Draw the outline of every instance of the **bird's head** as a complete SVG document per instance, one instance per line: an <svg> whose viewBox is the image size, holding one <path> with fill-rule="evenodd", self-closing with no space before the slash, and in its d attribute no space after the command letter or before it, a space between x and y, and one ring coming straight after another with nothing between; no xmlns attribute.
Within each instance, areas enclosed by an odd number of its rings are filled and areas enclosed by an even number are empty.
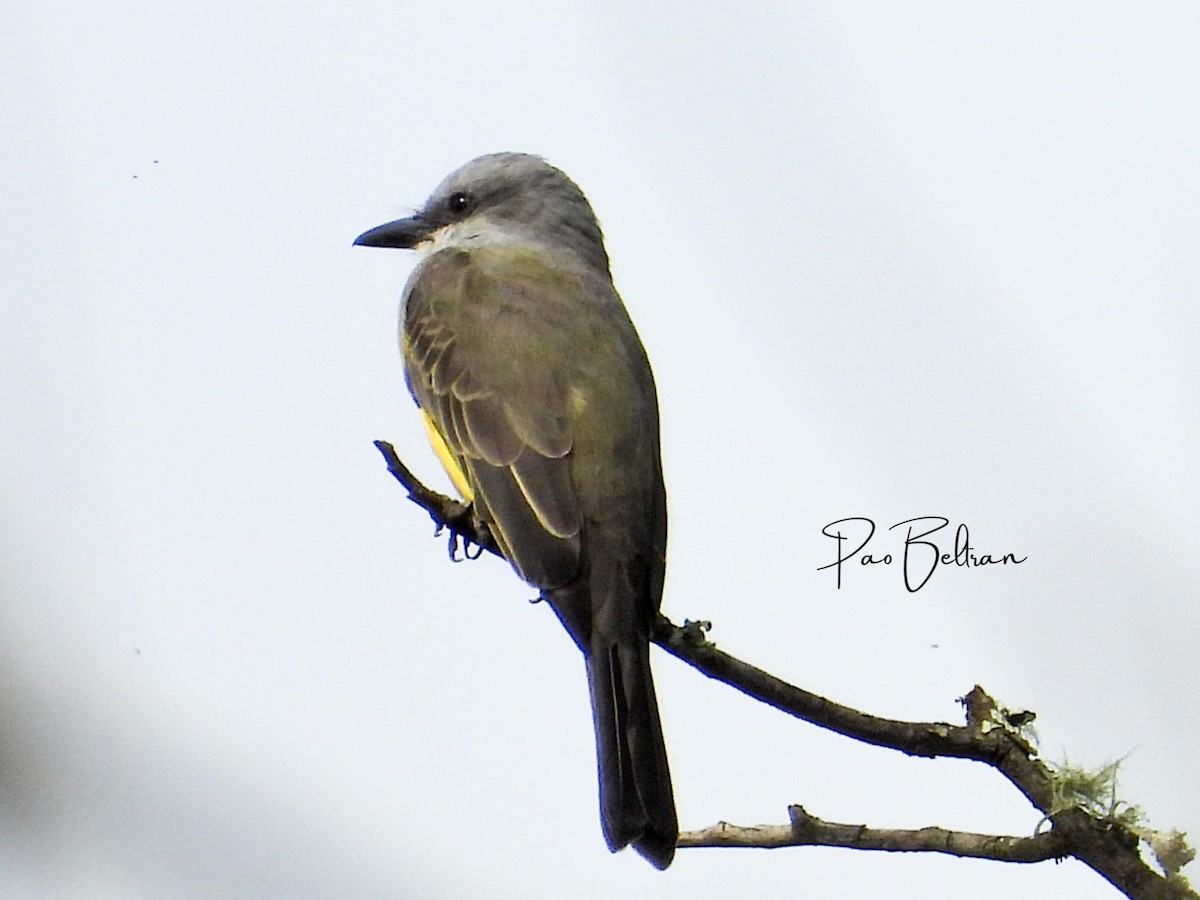
<svg viewBox="0 0 1200 900"><path fill-rule="evenodd" d="M474 159L446 177L416 214L381 225L356 237L355 245L415 249L429 253L448 246L466 246L504 242L528 243L569 250L608 270L608 262L599 225L585 195L567 175L535 155L506 152L487 155Z"/></svg>

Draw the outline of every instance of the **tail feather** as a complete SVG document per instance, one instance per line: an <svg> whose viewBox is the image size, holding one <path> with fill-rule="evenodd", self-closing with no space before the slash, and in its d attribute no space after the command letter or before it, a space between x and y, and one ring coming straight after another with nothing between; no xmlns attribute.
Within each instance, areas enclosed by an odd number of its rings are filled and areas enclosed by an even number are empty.
<svg viewBox="0 0 1200 900"><path fill-rule="evenodd" d="M609 847L613 852L631 844L654 865L662 870L672 862L678 830L669 769L650 668L648 641L613 642L596 633L586 659L591 690L597 750L602 827Z"/></svg>

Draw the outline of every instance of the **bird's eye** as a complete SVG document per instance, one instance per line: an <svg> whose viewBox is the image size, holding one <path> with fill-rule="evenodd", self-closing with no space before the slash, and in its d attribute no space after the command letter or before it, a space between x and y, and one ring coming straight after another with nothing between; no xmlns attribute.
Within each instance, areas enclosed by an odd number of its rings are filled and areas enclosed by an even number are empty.
<svg viewBox="0 0 1200 900"><path fill-rule="evenodd" d="M447 201L447 206L450 211L455 214L461 214L465 212L470 208L472 201L471 197L467 192L459 191L450 195Z"/></svg>

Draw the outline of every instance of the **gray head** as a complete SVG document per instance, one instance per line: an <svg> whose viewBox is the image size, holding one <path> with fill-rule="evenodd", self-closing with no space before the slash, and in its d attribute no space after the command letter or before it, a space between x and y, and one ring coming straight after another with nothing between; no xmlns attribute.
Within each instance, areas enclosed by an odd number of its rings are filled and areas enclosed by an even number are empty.
<svg viewBox="0 0 1200 900"><path fill-rule="evenodd" d="M609 265L598 222L582 191L566 174L534 155L506 152L486 155L470 161L444 179L417 214L372 229L359 236L354 244L384 247L415 248L427 241L439 243L450 234L455 245L498 240L514 240L568 250L607 272Z"/></svg>

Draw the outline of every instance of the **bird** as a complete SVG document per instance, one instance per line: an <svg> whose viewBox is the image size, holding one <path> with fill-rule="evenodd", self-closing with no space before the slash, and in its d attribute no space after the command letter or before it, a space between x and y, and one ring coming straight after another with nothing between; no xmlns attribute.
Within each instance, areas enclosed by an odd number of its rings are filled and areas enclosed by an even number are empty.
<svg viewBox="0 0 1200 900"><path fill-rule="evenodd" d="M649 359L613 281L600 224L583 191L564 172L531 153L499 152L476 157L448 175L415 214L369 229L354 240L355 245L416 250L421 257L402 290L400 340L405 376L434 448L454 485L519 576L551 607L584 656L595 732L602 832L612 853L630 845L659 870L671 865L679 832L668 759L650 665L650 634L661 604L666 563L667 509L661 458L657 393Z"/></svg>

